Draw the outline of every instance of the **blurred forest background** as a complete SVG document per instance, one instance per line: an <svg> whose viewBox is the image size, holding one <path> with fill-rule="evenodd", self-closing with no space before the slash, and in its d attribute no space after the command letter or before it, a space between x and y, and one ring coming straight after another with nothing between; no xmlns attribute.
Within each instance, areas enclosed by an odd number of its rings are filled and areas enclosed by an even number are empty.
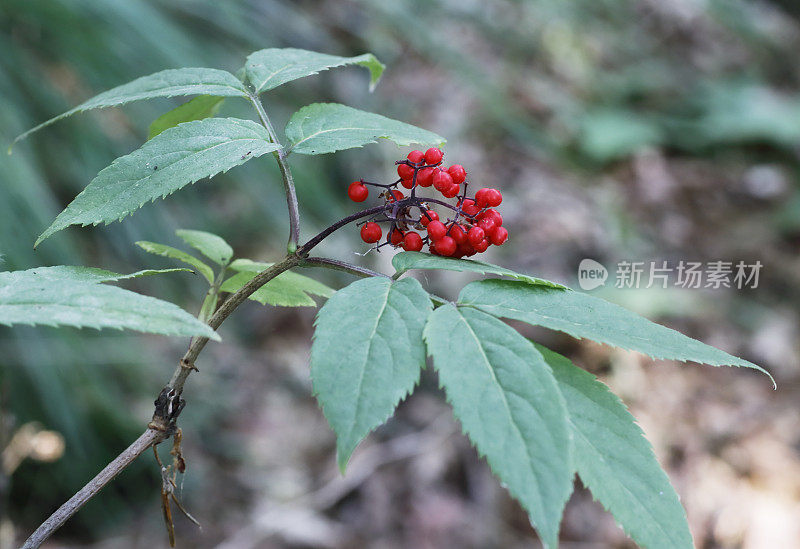
<svg viewBox="0 0 800 549"><path fill-rule="evenodd" d="M0 136L4 148L15 135L105 89L165 68L199 65L237 71L248 52L267 47L298 47L347 56L373 51L388 68L372 95L362 68L341 69L291 83L263 96L277 127L305 103L334 100L418 125L448 137L447 160L464 164L474 182L502 189L511 242L485 259L575 286L578 261L591 256L612 269L617 260L763 262L758 289L605 290L600 295L770 369L779 384L775 393L765 377L752 371L660 362L542 330L521 329L600 376L631 406L683 500L698 548L800 548L800 182L800 5L793 1L681 0L439 0L244 1L4 0L0 3ZM359 447L344 479L336 472L333 436L311 395L307 364L314 310L265 308L251 302L224 325L222 344L209 345L185 391L183 502L203 526L202 532L181 517L175 518L180 547L420 547L537 547L538 543L524 513L507 495L461 434L430 372L394 418ZM222 234L243 257L269 261L284 249L287 222L279 174L269 156L193 186L110 227L69 228L32 250L34 239L99 170L144 142L149 122L183 100L154 101L75 116L19 143L0 169L0 266L4 271L56 264L99 266L120 272L171 265L134 247L142 239L177 245L176 228L202 229ZM11 547L134 439L152 414L152 402L188 342L169 338L64 329L0 328L0 447L22 428L52 430L63 436L64 448L40 438L40 455L0 472L0 545ZM47 547L159 547L167 544L159 503L160 480L152 456L146 454L67 524ZM404 151L386 143L338 154L292 159L307 235L354 210L344 191L353 178L388 179ZM561 536L565 548L633 547L611 518L579 485L566 510ZM125 286L197 310L204 290L196 276L179 274L126 282ZM354 229L343 229L319 251L387 271L391 253L356 257L362 246ZM442 295L454 297L469 275L427 273L423 280ZM246 103L228 100L220 114L249 117ZM309 272L337 288L352 280L347 275Z"/></svg>

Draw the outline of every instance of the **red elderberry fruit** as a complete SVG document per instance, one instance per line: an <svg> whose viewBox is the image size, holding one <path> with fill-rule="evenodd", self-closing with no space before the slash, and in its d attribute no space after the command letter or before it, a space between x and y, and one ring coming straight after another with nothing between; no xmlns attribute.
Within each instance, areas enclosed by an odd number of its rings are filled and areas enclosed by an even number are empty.
<svg viewBox="0 0 800 549"><path fill-rule="evenodd" d="M415 164L421 163L424 159L424 153L418 150L414 150L407 155L407 159L411 162Z"/></svg>
<svg viewBox="0 0 800 549"><path fill-rule="evenodd" d="M436 164L442 161L443 157L442 151L438 148L433 147L428 149L425 153L424 158L426 163L431 165Z"/></svg>
<svg viewBox="0 0 800 549"><path fill-rule="evenodd" d="M473 245L474 249L479 253L483 253L484 252L488 249L489 245L489 241L485 239L483 240L477 244Z"/></svg>
<svg viewBox="0 0 800 549"><path fill-rule="evenodd" d="M492 245L502 245L507 240L508 236L508 230L501 226L495 226L488 234L489 239Z"/></svg>
<svg viewBox="0 0 800 549"><path fill-rule="evenodd" d="M451 185L449 189L442 191L442 195L447 198L452 198L456 196L459 192L460 191L460 187L459 185L454 183L455 184Z"/></svg>
<svg viewBox="0 0 800 549"><path fill-rule="evenodd" d="M449 167L447 171L452 177L454 182L460 184L464 182L466 178L466 172L463 166L457 164Z"/></svg>
<svg viewBox="0 0 800 549"><path fill-rule="evenodd" d="M404 194L400 191L395 189L391 189L387 197L387 201L390 202L402 200L404 198Z"/></svg>
<svg viewBox="0 0 800 549"><path fill-rule="evenodd" d="M380 240L382 235L382 231L380 227L377 223L373 222L369 222L362 226L360 233L362 240L367 243L374 243Z"/></svg>
<svg viewBox="0 0 800 549"><path fill-rule="evenodd" d="M502 214L493 209L488 209L482 213L478 216L479 226L483 228L486 232L490 229L495 226L501 226L503 222Z"/></svg>
<svg viewBox="0 0 800 549"><path fill-rule="evenodd" d="M393 246L397 246L402 242L404 237L403 233L399 230L395 228L390 235L390 242Z"/></svg>
<svg viewBox="0 0 800 549"><path fill-rule="evenodd" d="M406 164L399 164L397 168L397 172L401 179L412 179L414 174L414 168Z"/></svg>
<svg viewBox="0 0 800 549"><path fill-rule="evenodd" d="M428 210L421 215L420 222L426 228L430 221L440 220L438 213L432 210Z"/></svg>
<svg viewBox="0 0 800 549"><path fill-rule="evenodd" d="M444 256L452 256L456 251L457 245L455 241L452 237L448 236L443 236L442 238L435 241L435 245L436 251L440 254Z"/></svg>
<svg viewBox="0 0 800 549"><path fill-rule="evenodd" d="M462 211L466 215L471 217L476 215L480 212L480 208L478 208L473 199L464 199L463 202L460 202L459 205Z"/></svg>
<svg viewBox="0 0 800 549"><path fill-rule="evenodd" d="M468 240L473 247L477 246L485 237L485 231L481 227L475 226L470 229L467 235Z"/></svg>
<svg viewBox="0 0 800 549"><path fill-rule="evenodd" d="M475 199L476 203L479 208L491 207L495 207L502 203L502 195L498 190L491 188L482 188L476 192Z"/></svg>
<svg viewBox="0 0 800 549"><path fill-rule="evenodd" d="M362 202L368 198L369 191L365 185L358 181L355 181L349 185L347 193L349 198L355 202Z"/></svg>
<svg viewBox="0 0 800 549"><path fill-rule="evenodd" d="M411 189L413 186L413 180L411 179L402 179L401 181L401 185L407 189Z"/></svg>
<svg viewBox="0 0 800 549"><path fill-rule="evenodd" d="M417 184L422 187L430 187L433 183L433 178L436 168L431 167L427 167L422 169L418 171L417 176Z"/></svg>
<svg viewBox="0 0 800 549"><path fill-rule="evenodd" d="M439 220L435 220L428 223L427 227L427 231L429 236L434 242L438 241L444 237L447 233L447 229L445 225Z"/></svg>
<svg viewBox="0 0 800 549"><path fill-rule="evenodd" d="M448 234L451 238L452 237L457 244L462 244L466 241L467 237L466 233L461 226L457 224L453 224L450 228Z"/></svg>
<svg viewBox="0 0 800 549"><path fill-rule="evenodd" d="M433 185L435 189L443 193L449 190L454 184L452 177L446 172L441 170L437 170L433 177Z"/></svg>
<svg viewBox="0 0 800 549"><path fill-rule="evenodd" d="M412 231L405 234L403 241L403 246L404 250L409 251L420 251L423 246L423 242L421 236L417 233Z"/></svg>

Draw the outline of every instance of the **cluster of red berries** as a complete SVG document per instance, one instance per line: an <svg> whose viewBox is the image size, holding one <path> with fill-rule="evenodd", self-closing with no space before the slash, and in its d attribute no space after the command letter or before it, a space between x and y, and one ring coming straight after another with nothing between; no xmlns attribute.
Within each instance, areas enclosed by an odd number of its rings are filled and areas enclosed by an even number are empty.
<svg viewBox="0 0 800 549"><path fill-rule="evenodd" d="M410 152L406 159L396 162L399 179L390 184L374 183L362 180L351 183L348 189L348 197L356 202L364 202L369 196L368 185L384 189L379 195L385 200L384 208L362 224L360 233L363 241L372 244L378 243L384 235L379 222L389 222L390 226L384 242L375 247L390 245L396 247L402 246L406 251L421 251L427 243L431 254L461 258L483 252L491 245L502 245L508 239L508 231L502 226L503 220L501 215L495 208L502 203L502 194L495 188L480 188L472 198L467 195L467 175L463 165L453 164L445 170L441 166L444 156L440 148L430 148L424 153L418 150ZM432 187L447 199L455 199L453 203L434 198L417 197L417 189ZM432 205L437 205L447 209L447 216L443 221ZM398 185L410 190L408 197L398 189Z"/></svg>

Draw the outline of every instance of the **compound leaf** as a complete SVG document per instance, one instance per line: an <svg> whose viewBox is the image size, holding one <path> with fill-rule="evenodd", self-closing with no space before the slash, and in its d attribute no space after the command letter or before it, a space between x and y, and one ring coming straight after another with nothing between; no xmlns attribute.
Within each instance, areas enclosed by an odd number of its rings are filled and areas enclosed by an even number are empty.
<svg viewBox="0 0 800 549"><path fill-rule="evenodd" d="M375 143L380 138L390 140L400 146L406 146L414 143L439 145L445 142L444 138L426 130L392 119L339 104L329 103L315 103L302 108L291 117L285 129L285 133L291 144L290 151L303 154L323 154L345 149L360 147L370 143Z"/></svg>
<svg viewBox="0 0 800 549"><path fill-rule="evenodd" d="M676 331L652 322L622 307L586 294L565 289L558 289L498 279L473 282L463 288L459 297L459 303L476 307L495 316L513 319L567 333L578 338L585 338L626 349L638 351L655 358L697 362L717 366L726 365L752 368L769 375L765 370L750 362L736 357L686 336Z"/></svg>
<svg viewBox="0 0 800 549"><path fill-rule="evenodd" d="M550 370L541 355L528 340L497 318L475 309L461 308L448 304L437 308L430 316L424 331L424 337L442 386L465 432L515 499L526 509L545 546L556 547L562 511L572 490L573 468L571 461L571 442L565 404Z"/></svg>
<svg viewBox="0 0 800 549"><path fill-rule="evenodd" d="M50 269L43 268L20 271L0 273L0 324L7 325L22 324L37 325L127 329L143 332L179 336L203 336L215 340L221 339L214 330L174 304L119 288L97 283L103 280L111 280L125 276L112 273L107 275L78 268Z"/></svg>
<svg viewBox="0 0 800 549"><path fill-rule="evenodd" d="M474 272L482 274L495 274L510 277L533 284L547 286L555 288L566 288L560 284L546 280L515 272L505 268L481 261L451 258L439 256L418 252L403 251L395 255L392 259L392 265L396 270L395 279L408 270L419 269L440 269L445 270Z"/></svg>
<svg viewBox="0 0 800 549"><path fill-rule="evenodd" d="M230 262L233 256L233 250L229 244L222 238L214 234L204 231L180 229L176 231L176 235L189 245L199 251L209 259L222 266L227 266Z"/></svg>
<svg viewBox="0 0 800 549"><path fill-rule="evenodd" d="M349 65L359 65L369 70L370 74L370 92L374 89L385 67L375 56L369 53L353 57L342 57L305 50L292 48L271 48L255 52L248 56L245 66L245 71L248 80L253 86L257 94L277 87L288 82L318 73L327 69Z"/></svg>
<svg viewBox="0 0 800 549"><path fill-rule="evenodd" d="M149 270L143 270L128 274L120 274L102 269L82 266L71 266L57 265L59 266L41 267L34 268L23 271L14 271L19 274L26 273L34 275L41 280L48 280L53 281L64 280L80 282L111 282L121 280L131 279L158 274L177 272L192 272L191 270L180 268Z"/></svg>
<svg viewBox="0 0 800 549"><path fill-rule="evenodd" d="M230 118L212 118L204 120L184 123L165 131L144 144L141 148L128 155L119 158L100 172L37 239L35 246L54 233L71 225L107 224L122 219L148 202L164 197L187 185L228 170L253 158L278 149L279 145L270 142L268 132L261 126L252 121Z"/></svg>
<svg viewBox="0 0 800 549"><path fill-rule="evenodd" d="M342 472L356 446L369 432L383 423L393 412L399 401L412 391L425 364L425 350L422 339L422 331L431 308L430 297L416 280L410 279L394 282L386 278L376 277L356 281L338 292L319 310L315 323L316 328L311 353L311 372L315 394L327 419L337 436L338 463Z"/></svg>
<svg viewBox="0 0 800 549"><path fill-rule="evenodd" d="M570 427L573 434L573 459L578 475L594 496L615 518L628 535L639 545L651 549L691 549L693 544L685 512L667 476L660 466L649 443L625 406L610 390L593 375L577 367L568 359L544 347L536 345L553 372L568 410Z"/></svg>
<svg viewBox="0 0 800 549"><path fill-rule="evenodd" d="M264 305L283 306L291 307L306 306L316 307L316 301L310 296L317 296L328 298L335 293L333 289L311 278L287 270L271 280L248 298ZM228 267L239 272L228 279L220 286L221 291L230 292L237 291L261 272L273 264L255 262L248 259L237 259Z"/></svg>
<svg viewBox="0 0 800 549"><path fill-rule="evenodd" d="M214 273L210 266L199 259L183 251L167 245L146 241L137 241L135 244L147 252L153 254L177 260L192 266L212 285L214 281Z"/></svg>
<svg viewBox="0 0 800 549"><path fill-rule="evenodd" d="M74 108L27 131L16 138L12 144L57 121L77 113L93 109L122 105L135 101L155 98L192 95L233 96L248 97L248 93L242 82L229 72L210 68L182 68L164 70L135 80L102 93L90 99Z"/></svg>
<svg viewBox="0 0 800 549"><path fill-rule="evenodd" d="M148 134L148 140L168 129L185 122L205 119L216 115L224 100L224 97L220 97L207 95L202 95L192 99L173 109L161 115L150 124Z"/></svg>

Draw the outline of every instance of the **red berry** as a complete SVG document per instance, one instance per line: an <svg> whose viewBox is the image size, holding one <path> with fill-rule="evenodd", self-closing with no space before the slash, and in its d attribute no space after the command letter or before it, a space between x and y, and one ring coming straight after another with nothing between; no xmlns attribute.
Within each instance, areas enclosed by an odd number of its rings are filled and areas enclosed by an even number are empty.
<svg viewBox="0 0 800 549"><path fill-rule="evenodd" d="M436 220L431 222L426 226L429 237L434 241L437 241L441 239L445 236L447 232L447 227L440 221Z"/></svg>
<svg viewBox="0 0 800 549"><path fill-rule="evenodd" d="M480 210L475 203L474 199L464 199L462 203L459 204L462 210L465 214L469 216L473 216L477 215Z"/></svg>
<svg viewBox="0 0 800 549"><path fill-rule="evenodd" d="M433 184L433 180L434 172L437 171L436 168L431 167L427 167L422 169L418 171L417 176L417 184L422 187L429 187Z"/></svg>
<svg viewBox="0 0 800 549"><path fill-rule="evenodd" d="M482 209L487 207L487 201L486 192L490 189L486 188L480 188L475 194L475 202L478 208Z"/></svg>
<svg viewBox="0 0 800 549"><path fill-rule="evenodd" d="M503 198L501 193L496 189L490 188L486 190L485 196L486 204L490 207L495 207L499 206L502 202Z"/></svg>
<svg viewBox="0 0 800 549"><path fill-rule="evenodd" d="M414 174L414 168L406 164L399 164L397 168L397 172L401 179L412 179Z"/></svg>
<svg viewBox="0 0 800 549"><path fill-rule="evenodd" d="M495 226L488 234L489 239L491 244L498 245L502 245L507 240L508 236L508 230L501 226Z"/></svg>
<svg viewBox="0 0 800 549"><path fill-rule="evenodd" d="M457 254L464 256L470 256L475 254L476 252L470 244L470 243L466 241L458 244L457 250Z"/></svg>
<svg viewBox="0 0 800 549"><path fill-rule="evenodd" d="M427 226L430 221L439 220L439 216L438 213L432 210L427 210L425 213L421 214L420 222L423 226Z"/></svg>
<svg viewBox="0 0 800 549"><path fill-rule="evenodd" d="M454 240L458 245L462 244L466 241L467 235L461 226L457 224L453 224L450 228L448 233Z"/></svg>
<svg viewBox="0 0 800 549"><path fill-rule="evenodd" d="M443 193L449 190L454 184L452 177L446 172L441 170L437 170L433 177L433 185L435 189Z"/></svg>
<svg viewBox="0 0 800 549"><path fill-rule="evenodd" d="M488 232L492 228L496 226L501 226L503 222L503 219L500 213L493 209L489 209L481 213L478 217L478 223L481 228Z"/></svg>
<svg viewBox="0 0 800 549"><path fill-rule="evenodd" d="M414 150L407 155L407 159L414 164L418 164L424 160L424 153L418 150Z"/></svg>
<svg viewBox="0 0 800 549"><path fill-rule="evenodd" d="M458 184L454 183L455 184L451 185L449 189L442 191L441 191L443 196L447 198L451 198L456 196L459 192L460 191L460 187Z"/></svg>
<svg viewBox="0 0 800 549"><path fill-rule="evenodd" d="M426 164L431 164L429 165L437 164L442 161L443 157L442 151L438 148L433 147L428 149L425 153L424 157Z"/></svg>
<svg viewBox="0 0 800 549"><path fill-rule="evenodd" d="M460 184L464 182L466 178L466 172L463 166L457 164L449 167L447 171L451 176L456 183Z"/></svg>
<svg viewBox="0 0 800 549"><path fill-rule="evenodd" d="M474 245L474 249L479 253L483 253L484 252L488 249L489 243L486 239L485 239L480 242L479 243Z"/></svg>
<svg viewBox="0 0 800 549"><path fill-rule="evenodd" d="M473 247L477 245L485 238L485 231L481 227L475 226L470 229L467 235L468 239L470 243Z"/></svg>
<svg viewBox="0 0 800 549"><path fill-rule="evenodd" d="M403 246L404 250L409 251L421 251L423 244L421 236L417 233L412 231L405 234L403 241Z"/></svg>
<svg viewBox="0 0 800 549"><path fill-rule="evenodd" d="M401 181L401 185L407 189L411 189L413 186L413 180L411 179L402 179Z"/></svg>
<svg viewBox="0 0 800 549"><path fill-rule="evenodd" d="M368 222L362 227L360 232L362 240L367 243L374 243L381 239L382 231L380 227L377 223L373 222Z"/></svg>
<svg viewBox="0 0 800 549"><path fill-rule="evenodd" d="M455 253L457 246L455 240L451 237L447 236L443 236L440 240L436 240L435 245L436 251L440 254L444 256L451 256Z"/></svg>
<svg viewBox="0 0 800 549"><path fill-rule="evenodd" d="M397 246L402 242L404 237L403 233L399 230L395 228L390 235L390 242L393 246Z"/></svg>
<svg viewBox="0 0 800 549"><path fill-rule="evenodd" d="M402 200L404 198L404 194L400 191L396 189L393 189L389 191L389 195L387 197L387 201L390 202Z"/></svg>
<svg viewBox="0 0 800 549"><path fill-rule="evenodd" d="M363 202L368 196L369 192L365 185L358 181L357 181L350 184L348 188L348 195L350 199L356 202Z"/></svg>

